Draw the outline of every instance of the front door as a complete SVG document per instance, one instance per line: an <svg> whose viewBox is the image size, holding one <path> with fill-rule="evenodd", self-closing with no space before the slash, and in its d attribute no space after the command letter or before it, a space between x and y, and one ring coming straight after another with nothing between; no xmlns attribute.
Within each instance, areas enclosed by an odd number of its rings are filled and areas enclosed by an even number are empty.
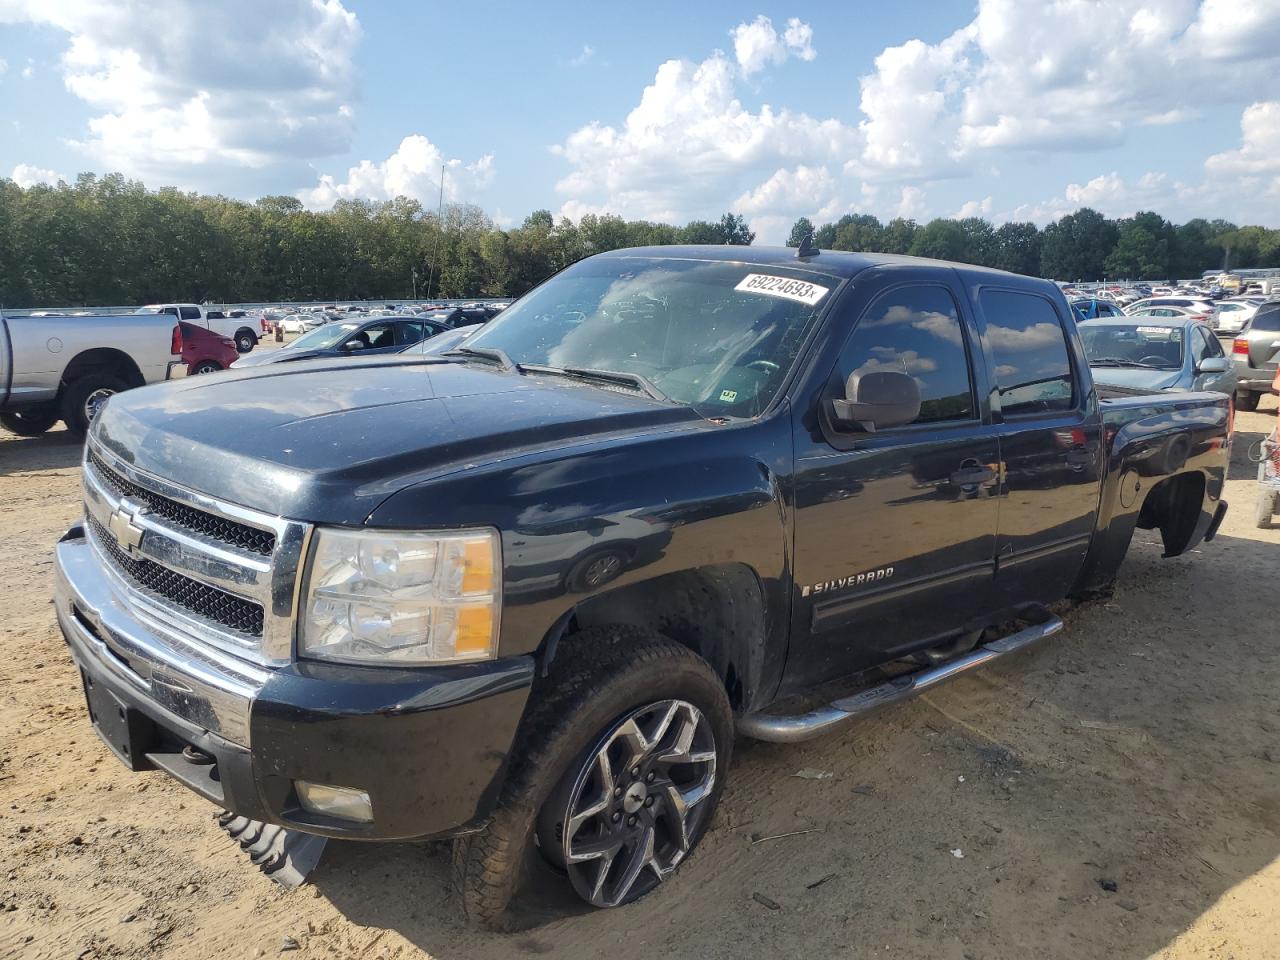
<svg viewBox="0 0 1280 960"><path fill-rule="evenodd" d="M985 423L971 363L973 334L950 287L933 282L895 284L869 296L819 402L825 412L851 372L893 368L913 375L923 398L919 417L911 425L870 433L835 428L824 414L820 431L797 430L794 638L788 664L787 686L808 684L897 656L958 630L989 607L997 520L998 446L990 423Z"/></svg>

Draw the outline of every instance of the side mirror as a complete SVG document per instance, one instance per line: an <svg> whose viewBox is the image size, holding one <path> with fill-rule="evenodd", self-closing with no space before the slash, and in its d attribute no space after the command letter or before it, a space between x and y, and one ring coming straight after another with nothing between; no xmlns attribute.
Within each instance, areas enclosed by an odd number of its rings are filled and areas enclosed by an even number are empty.
<svg viewBox="0 0 1280 960"><path fill-rule="evenodd" d="M1228 368L1228 360L1224 357L1211 357L1203 360L1198 364L1197 369L1199 373L1224 373Z"/></svg>
<svg viewBox="0 0 1280 960"><path fill-rule="evenodd" d="M921 405L920 391L916 380L907 373L897 370L876 370L867 372L854 372L847 378L845 398L832 400L834 418L838 423L857 427L869 433L877 430L911 423L919 416Z"/></svg>
<svg viewBox="0 0 1280 960"><path fill-rule="evenodd" d="M359 340L353 340L344 344L342 348L344 351L351 352L362 350L364 347L364 343Z"/></svg>

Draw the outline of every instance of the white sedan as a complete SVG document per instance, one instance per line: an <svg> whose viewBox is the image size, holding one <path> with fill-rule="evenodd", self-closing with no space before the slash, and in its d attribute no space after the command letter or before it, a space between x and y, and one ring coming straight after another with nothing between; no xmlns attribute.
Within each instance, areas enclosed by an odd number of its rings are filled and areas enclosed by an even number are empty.
<svg viewBox="0 0 1280 960"><path fill-rule="evenodd" d="M1217 303L1217 312L1215 332L1224 333L1237 333L1241 330L1257 311L1259 305L1243 300L1222 300Z"/></svg>
<svg viewBox="0 0 1280 960"><path fill-rule="evenodd" d="M302 313L288 315L280 321L279 325L284 332L298 334L308 332L324 324L327 320L323 315Z"/></svg>

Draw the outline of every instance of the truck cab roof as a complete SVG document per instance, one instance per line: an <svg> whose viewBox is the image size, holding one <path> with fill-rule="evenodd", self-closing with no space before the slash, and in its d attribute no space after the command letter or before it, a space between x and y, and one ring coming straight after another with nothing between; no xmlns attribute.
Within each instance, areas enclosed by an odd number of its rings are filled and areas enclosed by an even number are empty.
<svg viewBox="0 0 1280 960"><path fill-rule="evenodd" d="M981 266L898 254L821 250L812 256L798 257L794 247L723 245L672 245L628 248L598 254L596 258L657 258L731 262L788 268L815 272L842 279L849 279L868 268L893 267L955 271L963 276L978 275L1000 278L1005 281L1056 289L1053 282Z"/></svg>

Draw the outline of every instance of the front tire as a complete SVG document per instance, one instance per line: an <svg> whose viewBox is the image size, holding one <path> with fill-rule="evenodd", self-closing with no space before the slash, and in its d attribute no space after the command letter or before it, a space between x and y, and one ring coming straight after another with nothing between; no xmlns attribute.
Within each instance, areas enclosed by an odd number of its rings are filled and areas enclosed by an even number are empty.
<svg viewBox="0 0 1280 960"><path fill-rule="evenodd" d="M68 430L75 438L83 438L101 406L110 396L127 389L128 385L118 378L108 375L90 373L72 382L64 389L61 401L61 413Z"/></svg>
<svg viewBox="0 0 1280 960"><path fill-rule="evenodd" d="M218 362L211 360L204 360L197 364L191 372L195 375L217 372L224 368Z"/></svg>
<svg viewBox="0 0 1280 960"><path fill-rule="evenodd" d="M1235 395L1236 405L1237 410L1248 412L1252 412L1257 410L1261 397L1261 393L1250 391L1237 391Z"/></svg>
<svg viewBox="0 0 1280 960"><path fill-rule="evenodd" d="M46 408L42 407L23 410L0 413L0 424L12 433L25 437L36 437L46 433L60 418L60 414L56 407Z"/></svg>
<svg viewBox="0 0 1280 960"><path fill-rule="evenodd" d="M532 702L513 747L510 770L494 818L483 831L455 840L454 875L468 921L502 931L526 925L534 893L545 899L549 886L570 887L593 906L616 906L635 901L673 873L706 833L723 791L733 744L732 714L723 683L708 664L690 649L656 634L632 626L590 628L564 641L546 679L535 683ZM673 818L681 806L686 809L677 828Z"/></svg>

